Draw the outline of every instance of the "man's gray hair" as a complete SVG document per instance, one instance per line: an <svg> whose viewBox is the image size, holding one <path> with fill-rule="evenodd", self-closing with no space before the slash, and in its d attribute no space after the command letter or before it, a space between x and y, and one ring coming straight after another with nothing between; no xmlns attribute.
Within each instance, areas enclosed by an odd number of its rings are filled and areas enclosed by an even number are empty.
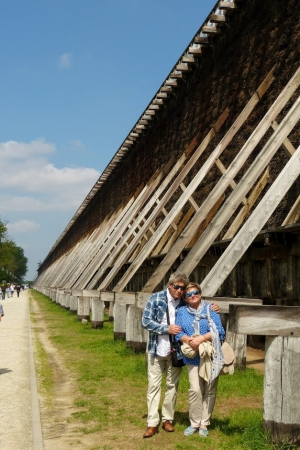
<svg viewBox="0 0 300 450"><path fill-rule="evenodd" d="M169 284L173 284L177 282L179 282L184 283L185 287L189 282L189 280L186 274L184 273L178 272L172 273L169 279Z"/></svg>

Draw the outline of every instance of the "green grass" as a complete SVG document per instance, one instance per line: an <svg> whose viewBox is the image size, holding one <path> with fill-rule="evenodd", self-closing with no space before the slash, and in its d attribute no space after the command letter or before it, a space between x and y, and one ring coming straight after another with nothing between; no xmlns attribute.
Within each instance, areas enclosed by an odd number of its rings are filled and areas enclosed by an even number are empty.
<svg viewBox="0 0 300 450"><path fill-rule="evenodd" d="M145 353L137 354L126 346L126 342L113 339L113 324L106 316L103 329L97 330L91 328L90 324L82 324L76 317L38 292L31 290L31 295L38 304L53 344L63 358L68 369L77 383L77 390L74 394L74 406L77 410L70 420L77 424L79 433L88 434L106 433L106 442L101 446L94 445L90 450L107 450L123 448L123 438L128 439L131 446L127 449L149 450L158 448L180 450L199 450L199 436L195 435L186 438L183 434L184 429L189 425L187 395L189 384L186 370L184 367L180 382L175 420L176 424L176 433L172 434L161 432L153 438L144 441L141 437L146 427L146 413L147 370ZM251 369L242 372L236 371L233 376L229 375L220 377L216 404L208 438L201 439L201 450L286 450L296 448L292 446L272 446L262 428L262 415L263 375ZM40 383L46 377L52 379L51 370L47 371L47 357L38 347L37 358L44 369L37 375ZM50 392L53 387L50 381L46 387ZM116 428L120 434L116 434Z"/></svg>

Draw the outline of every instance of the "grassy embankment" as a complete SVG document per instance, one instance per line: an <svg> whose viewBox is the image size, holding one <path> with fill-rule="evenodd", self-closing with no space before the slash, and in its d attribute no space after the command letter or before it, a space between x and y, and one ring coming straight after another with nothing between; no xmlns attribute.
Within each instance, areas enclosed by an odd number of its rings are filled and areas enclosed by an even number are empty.
<svg viewBox="0 0 300 450"><path fill-rule="evenodd" d="M75 380L77 386L70 401L77 411L68 419L76 425L78 434L94 434L104 443L94 446L89 450L106 450L124 448L124 442L128 442L127 449L159 449L193 450L199 448L199 435L194 435L188 438L183 435L184 429L189 425L187 400L188 384L187 374L185 368L181 377L175 421L176 433L166 433L162 431L151 439L143 440L142 435L146 427L146 402L147 374L144 354L134 354L123 341L115 341L113 337L113 324L106 319L102 330L92 330L90 324L84 325L73 315L41 294L31 289L31 302L35 302L39 309L38 320L43 320L52 343L63 360L67 369ZM224 450L228 449L241 450L267 450L276 449L285 450L298 447L285 445L275 447L270 444L262 429L262 413L263 375L251 369L242 372L236 371L234 375L220 377L216 404L208 438L201 438L201 450ZM52 398L55 387L52 381L51 364L47 362L47 353L35 332L39 390L45 397ZM37 315L32 307L32 318L33 324L37 319Z"/></svg>

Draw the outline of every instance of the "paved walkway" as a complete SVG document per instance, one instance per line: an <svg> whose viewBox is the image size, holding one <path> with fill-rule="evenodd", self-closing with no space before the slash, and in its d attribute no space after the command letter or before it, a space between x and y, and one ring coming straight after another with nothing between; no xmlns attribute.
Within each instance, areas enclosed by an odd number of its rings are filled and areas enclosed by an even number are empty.
<svg viewBox="0 0 300 450"><path fill-rule="evenodd" d="M43 450L42 433L35 372L31 333L28 296L28 291L21 291L19 299L15 291L14 297L1 300L4 311L4 316L0 323L1 351L0 376L0 422L1 426L0 439L0 450Z"/></svg>

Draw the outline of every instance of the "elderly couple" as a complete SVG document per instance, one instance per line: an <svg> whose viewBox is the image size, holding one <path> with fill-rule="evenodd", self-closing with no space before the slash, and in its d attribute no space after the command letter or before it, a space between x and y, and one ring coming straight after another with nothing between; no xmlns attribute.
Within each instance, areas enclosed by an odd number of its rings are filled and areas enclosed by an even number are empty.
<svg viewBox="0 0 300 450"><path fill-rule="evenodd" d="M223 356L220 350L220 342L224 340L225 334L218 312L220 308L215 304L211 305L201 300L201 288L199 284L190 282L184 273L175 273L170 276L167 289L153 294L149 299L143 312L142 323L143 327L149 331L148 352L148 381L147 404L148 409L147 428L143 436L145 438L149 438L159 432L159 425L160 419L158 410L160 401L162 376L166 372L166 390L162 408L162 428L167 432L175 431L173 423L181 367L172 367L169 335L174 341L174 346L177 351L177 357L183 359L188 372L190 386L189 391L189 412L190 426L183 432L187 436L197 433L203 437L208 435L207 427L210 423L210 418L214 407L219 373L223 364ZM198 349L201 344L210 344L211 341L216 351L209 374L209 378L201 373L201 363ZM180 350L183 345L189 348L193 354L186 355Z"/></svg>

